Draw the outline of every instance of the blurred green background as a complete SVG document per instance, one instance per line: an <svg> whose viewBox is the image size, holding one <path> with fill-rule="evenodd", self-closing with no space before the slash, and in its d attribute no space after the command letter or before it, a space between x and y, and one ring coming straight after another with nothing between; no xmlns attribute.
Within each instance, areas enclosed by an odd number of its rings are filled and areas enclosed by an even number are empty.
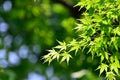
<svg viewBox="0 0 120 80"><path fill-rule="evenodd" d="M103 78L102 77L98 78L98 73L100 73L94 69L96 69L98 64L98 60L96 60L92 61L91 57L88 53L87 57L85 54L74 56L74 58L70 60L70 64L68 65L64 62L60 64L55 61L53 62L49 65L47 63L43 64L43 60L41 60L42 56L48 53L47 50L50 49L58 44L56 40L68 42L74 38L76 38L77 34L74 29L76 25L75 24L80 17L76 16L75 11L74 13L75 8L73 6L80 0L0 0L0 68L0 80L103 80ZM64 4L64 3L71 4L68 6Z"/></svg>

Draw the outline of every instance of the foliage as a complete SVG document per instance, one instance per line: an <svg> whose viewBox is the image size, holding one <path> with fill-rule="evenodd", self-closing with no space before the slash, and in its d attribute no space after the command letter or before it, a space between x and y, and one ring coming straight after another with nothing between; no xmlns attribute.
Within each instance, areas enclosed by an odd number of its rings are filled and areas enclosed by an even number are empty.
<svg viewBox="0 0 120 80"><path fill-rule="evenodd" d="M81 8L85 7L86 9L86 10L83 14L83 18L78 20L81 22L77 23L77 27L75 28L78 33L78 37L67 43L65 42L60 42L59 40L59 45L55 47L54 46L52 50L49 50L49 53L42 58L45 59L45 62L49 62L49 63L53 60L57 59L60 63L64 61L67 61L67 64L73 55L72 54L74 50L75 55L77 54L85 53L87 54L91 54L92 56L93 62L96 57L100 58L100 62L98 67L97 70L100 70L100 75L105 72L107 80L116 80L115 76L119 76L119 70L120 66L119 62L120 58L119 56L120 52L120 14L120 1L118 0L80 0L76 6L80 6Z"/></svg>
<svg viewBox="0 0 120 80"><path fill-rule="evenodd" d="M63 65L58 65L61 67L58 67L57 63L55 63L54 67L55 71L50 78L49 75L48 77L47 71L51 70L52 65L50 66L45 65L41 59L40 61L41 56L46 54L45 50L53 46L53 45L57 45L56 40L56 39L61 40L65 39L65 41L66 41L70 40L72 36L74 36L72 29L75 25L74 24L75 20L70 14L67 8L62 5L63 4L56 3L52 0L23 0L25 1L17 0L0 0L0 80L23 80L25 79L29 80L29 75L32 72L44 77L49 80L53 78L53 77L62 78L61 76L67 74L67 72L63 74L62 70L67 70L61 66ZM62 68L60 72L58 68ZM11 54L15 54L12 57ZM10 10L5 10L7 8ZM36 78L37 79L32 79L34 80L38 79ZM6 28L7 25L7 30Z"/></svg>

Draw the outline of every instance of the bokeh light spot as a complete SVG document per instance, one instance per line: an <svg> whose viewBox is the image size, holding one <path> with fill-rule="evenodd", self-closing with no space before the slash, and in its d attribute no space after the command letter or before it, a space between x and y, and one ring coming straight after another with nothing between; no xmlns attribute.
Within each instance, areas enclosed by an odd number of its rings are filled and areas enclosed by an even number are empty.
<svg viewBox="0 0 120 80"><path fill-rule="evenodd" d="M38 59L38 57L36 55L32 54L30 54L28 58L28 60L32 63L36 63Z"/></svg>
<svg viewBox="0 0 120 80"><path fill-rule="evenodd" d="M4 44L5 48L11 47L11 44L13 40L13 37L11 35L7 35L4 39Z"/></svg>
<svg viewBox="0 0 120 80"><path fill-rule="evenodd" d="M21 44L23 40L23 38L19 35L17 35L14 40L16 46L22 45Z"/></svg>
<svg viewBox="0 0 120 80"><path fill-rule="evenodd" d="M0 60L3 59L7 58L6 57L6 49L1 49L0 52Z"/></svg>
<svg viewBox="0 0 120 80"><path fill-rule="evenodd" d="M9 11L12 9L12 2L10 1L5 1L3 5L3 7L4 11L8 12Z"/></svg>
<svg viewBox="0 0 120 80"><path fill-rule="evenodd" d="M50 79L51 80L59 80L59 78L55 76Z"/></svg>
<svg viewBox="0 0 120 80"><path fill-rule="evenodd" d="M51 78L53 75L54 74L53 67L49 67L46 69L46 73L49 78Z"/></svg>
<svg viewBox="0 0 120 80"><path fill-rule="evenodd" d="M39 74L32 72L28 74L28 80L45 80L47 79L43 76Z"/></svg>
<svg viewBox="0 0 120 80"><path fill-rule="evenodd" d="M18 65L20 63L20 59L16 52L10 52L9 55L8 59L9 59L10 64L14 65Z"/></svg>
<svg viewBox="0 0 120 80"><path fill-rule="evenodd" d="M21 46L18 52L20 57L23 58L23 59L28 57L28 54L29 50L27 46L26 45L22 45L24 46Z"/></svg>
<svg viewBox="0 0 120 80"><path fill-rule="evenodd" d="M40 53L41 49L42 48L38 45L34 45L33 48L33 52L37 54Z"/></svg>
<svg viewBox="0 0 120 80"><path fill-rule="evenodd" d="M0 61L0 67L1 65L4 69L5 68L9 65L8 64L7 60L3 59L1 60Z"/></svg>
<svg viewBox="0 0 120 80"><path fill-rule="evenodd" d="M7 31L8 29L8 24L4 22L1 22L0 25L0 32L2 32L2 33Z"/></svg>

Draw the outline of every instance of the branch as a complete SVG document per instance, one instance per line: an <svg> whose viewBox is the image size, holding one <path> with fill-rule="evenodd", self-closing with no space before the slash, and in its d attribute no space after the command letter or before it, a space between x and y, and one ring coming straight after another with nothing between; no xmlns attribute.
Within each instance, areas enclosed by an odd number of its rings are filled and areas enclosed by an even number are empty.
<svg viewBox="0 0 120 80"><path fill-rule="evenodd" d="M74 18L79 18L84 11L85 13L85 10L87 9L83 8L80 10L79 11L80 7L76 6L78 7L72 7L75 5L73 3L67 2L63 0L53 0L53 1L61 4L67 8L68 8L71 14Z"/></svg>

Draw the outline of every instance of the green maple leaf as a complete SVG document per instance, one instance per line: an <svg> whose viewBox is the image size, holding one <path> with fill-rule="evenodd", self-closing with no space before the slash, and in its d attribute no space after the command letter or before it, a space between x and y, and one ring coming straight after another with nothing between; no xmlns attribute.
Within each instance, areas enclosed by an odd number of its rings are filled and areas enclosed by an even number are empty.
<svg viewBox="0 0 120 80"><path fill-rule="evenodd" d="M59 44L61 44L53 48L61 49L59 50L63 51L61 50L66 50L67 46L68 45L64 42L62 42L58 41Z"/></svg>
<svg viewBox="0 0 120 80"><path fill-rule="evenodd" d="M60 56L58 52L56 52L53 48L52 50L48 50L49 52L48 56L49 54L52 58L52 60L55 59L59 60L59 56Z"/></svg>
<svg viewBox="0 0 120 80"><path fill-rule="evenodd" d="M114 70L117 75L119 75L118 68L120 68L119 59L118 61L117 57L115 57L115 62L111 63L110 66L111 71Z"/></svg>
<svg viewBox="0 0 120 80"><path fill-rule="evenodd" d="M107 73L108 65L104 63L101 63L100 67L99 65L98 68L96 70L100 69L100 75L104 72L102 71L106 71Z"/></svg>
<svg viewBox="0 0 120 80"><path fill-rule="evenodd" d="M68 65L70 58L72 58L72 56L66 52L65 52L61 54L62 58L60 62L61 63L66 60Z"/></svg>
<svg viewBox="0 0 120 80"><path fill-rule="evenodd" d="M107 72L106 75L107 80L116 80L115 75L113 72Z"/></svg>
<svg viewBox="0 0 120 80"><path fill-rule="evenodd" d="M76 55L80 47L80 45L74 38L73 41L68 45L72 48L68 51L70 52L75 50L75 55Z"/></svg>

